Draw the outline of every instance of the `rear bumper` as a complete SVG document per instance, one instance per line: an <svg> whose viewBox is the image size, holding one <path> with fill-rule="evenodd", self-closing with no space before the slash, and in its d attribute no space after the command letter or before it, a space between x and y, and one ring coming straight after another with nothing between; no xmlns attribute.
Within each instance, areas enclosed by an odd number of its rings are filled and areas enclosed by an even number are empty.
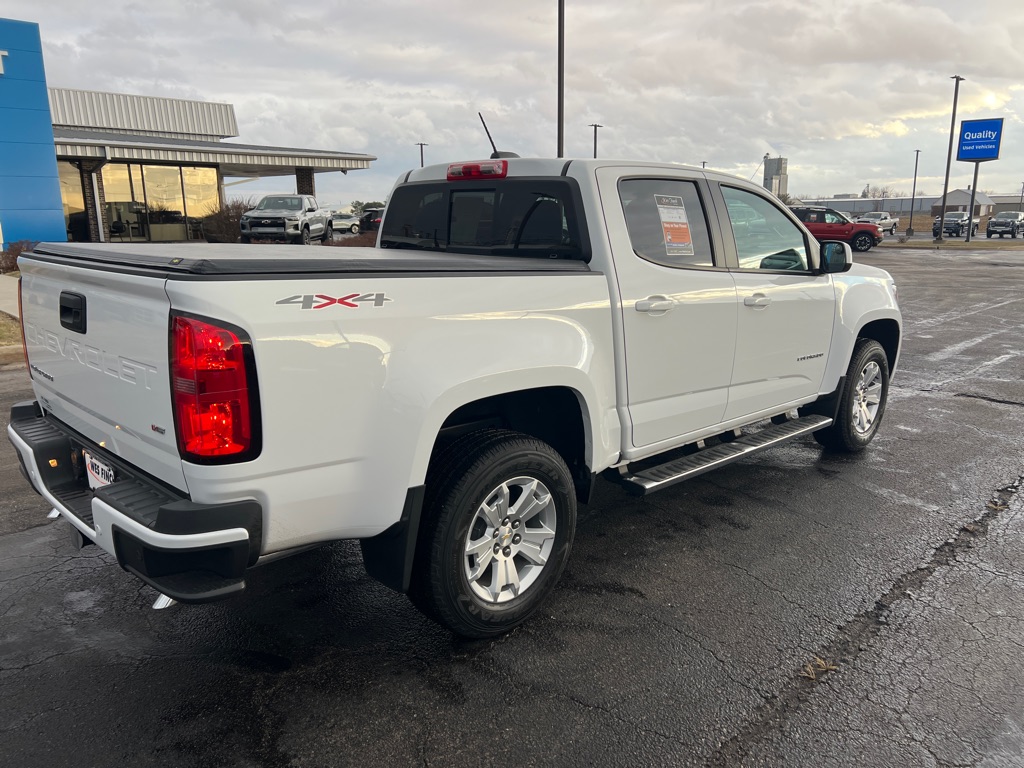
<svg viewBox="0 0 1024 768"><path fill-rule="evenodd" d="M37 492L86 539L113 555L123 568L168 596L184 602L207 602L222 599L245 589L244 572L259 558L262 535L262 509L256 501L247 500L222 504L199 504L130 467L53 418L43 415L35 400L13 405L8 435L19 456L22 473ZM81 455L85 449L116 470L116 482L93 491L89 488Z"/></svg>

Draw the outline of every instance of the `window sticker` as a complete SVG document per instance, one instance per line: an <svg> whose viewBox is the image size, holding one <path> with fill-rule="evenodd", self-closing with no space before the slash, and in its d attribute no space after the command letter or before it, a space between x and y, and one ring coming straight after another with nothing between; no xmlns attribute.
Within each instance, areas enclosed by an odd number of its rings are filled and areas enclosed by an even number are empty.
<svg viewBox="0 0 1024 768"><path fill-rule="evenodd" d="M687 214L682 197L656 194L654 196L662 227L667 256L694 256L694 249Z"/></svg>

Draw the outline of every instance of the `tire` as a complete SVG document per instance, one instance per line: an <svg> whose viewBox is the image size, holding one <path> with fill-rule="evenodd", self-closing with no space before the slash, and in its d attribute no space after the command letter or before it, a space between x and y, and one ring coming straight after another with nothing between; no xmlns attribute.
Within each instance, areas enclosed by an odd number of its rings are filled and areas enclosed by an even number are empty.
<svg viewBox="0 0 1024 768"><path fill-rule="evenodd" d="M1011 237L1012 239L1016 239L1018 233L1017 230L1013 230L1011 233Z"/></svg>
<svg viewBox="0 0 1024 768"><path fill-rule="evenodd" d="M358 224L352 224L349 228L349 232L354 235L358 234L360 232L360 228Z"/></svg>
<svg viewBox="0 0 1024 768"><path fill-rule="evenodd" d="M294 242L295 244L302 245L309 245L311 241L310 234L308 226L303 228L300 235Z"/></svg>
<svg viewBox="0 0 1024 768"><path fill-rule="evenodd" d="M991 239L992 237L992 233L987 231L987 233L986 234L988 239Z"/></svg>
<svg viewBox="0 0 1024 768"><path fill-rule="evenodd" d="M896 233L897 228L895 224L893 224L889 232L890 236L894 236Z"/></svg>
<svg viewBox="0 0 1024 768"><path fill-rule="evenodd" d="M834 423L829 427L814 433L814 439L827 449L836 452L853 453L861 451L869 444L877 432L885 411L889 386L889 368L885 351L878 342L870 339L860 339L856 344L847 373L846 383L840 399L838 414Z"/></svg>
<svg viewBox="0 0 1024 768"><path fill-rule="evenodd" d="M874 244L874 238L869 233L863 232L855 235L851 241L851 246L853 250L860 252L867 252Z"/></svg>
<svg viewBox="0 0 1024 768"><path fill-rule="evenodd" d="M321 238L321 243L327 242L333 239L333 227L332 223L328 222L325 228L324 234Z"/></svg>
<svg viewBox="0 0 1024 768"><path fill-rule="evenodd" d="M409 597L417 608L458 635L471 638L487 638L503 634L532 616L553 590L569 557L576 524L576 499L571 475L560 455L546 443L519 433L503 430L481 430L458 439L432 460L427 479L423 518L415 556Z"/></svg>
<svg viewBox="0 0 1024 768"><path fill-rule="evenodd" d="M251 240L250 236L245 235L241 235L240 238L240 243L244 244L248 244L252 241Z"/></svg>

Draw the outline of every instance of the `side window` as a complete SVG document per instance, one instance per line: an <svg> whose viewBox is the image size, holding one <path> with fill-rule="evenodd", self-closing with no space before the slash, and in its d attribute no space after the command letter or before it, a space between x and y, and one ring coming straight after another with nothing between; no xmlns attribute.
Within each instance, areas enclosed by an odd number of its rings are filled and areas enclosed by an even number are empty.
<svg viewBox="0 0 1024 768"><path fill-rule="evenodd" d="M828 209L825 213L825 222L829 224L845 224L846 220L841 216L835 212Z"/></svg>
<svg viewBox="0 0 1024 768"><path fill-rule="evenodd" d="M767 199L753 193L722 185L721 190L726 202L741 269L783 270L808 271L809 265L806 244L803 234L792 221Z"/></svg>
<svg viewBox="0 0 1024 768"><path fill-rule="evenodd" d="M626 179L619 182L619 193L632 246L635 252L643 258L656 263L676 267L711 267L715 265L704 209L695 182L665 179Z"/></svg>

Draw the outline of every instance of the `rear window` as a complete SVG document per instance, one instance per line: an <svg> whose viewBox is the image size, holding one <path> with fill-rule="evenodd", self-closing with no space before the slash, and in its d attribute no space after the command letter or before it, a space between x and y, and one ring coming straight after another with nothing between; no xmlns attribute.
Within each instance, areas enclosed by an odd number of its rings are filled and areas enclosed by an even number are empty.
<svg viewBox="0 0 1024 768"><path fill-rule="evenodd" d="M588 260L581 234L585 230L579 218L574 185L567 179L513 179L499 181L408 184L395 189L389 203L380 240L381 248L416 249L481 255Z"/></svg>

